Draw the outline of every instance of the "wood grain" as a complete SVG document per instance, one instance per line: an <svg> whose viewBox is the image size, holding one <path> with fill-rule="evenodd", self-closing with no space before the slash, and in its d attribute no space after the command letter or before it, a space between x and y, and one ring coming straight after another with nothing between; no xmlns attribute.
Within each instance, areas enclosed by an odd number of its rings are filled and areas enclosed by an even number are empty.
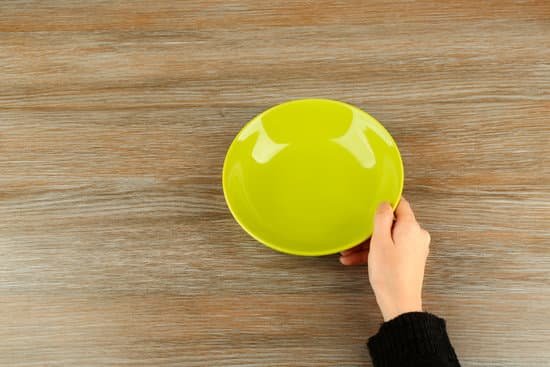
<svg viewBox="0 0 550 367"><path fill-rule="evenodd" d="M229 143L243 124L263 109L285 100L303 97L325 97L351 102L375 115L394 136L402 151L406 172L405 195L412 201L420 221L433 233L425 290L425 308L447 318L450 334L464 366L543 366L550 360L550 62L550 3L543 1L457 1L447 4L436 1L172 1L5 1L0 4L0 324L0 366L370 366L364 343L381 321L364 269L341 268L335 257L299 258L278 254L257 244L240 229L226 209L220 183L222 161Z"/></svg>

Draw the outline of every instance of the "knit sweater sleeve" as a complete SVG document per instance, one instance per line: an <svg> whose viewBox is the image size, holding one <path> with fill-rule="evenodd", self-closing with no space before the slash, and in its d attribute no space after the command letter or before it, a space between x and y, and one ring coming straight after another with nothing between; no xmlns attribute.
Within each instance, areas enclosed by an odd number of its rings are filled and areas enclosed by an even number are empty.
<svg viewBox="0 0 550 367"><path fill-rule="evenodd" d="M369 339L368 346L375 367L391 367L395 366L404 367L461 367L447 334L445 321L437 316L423 312L410 312L382 324L378 333Z"/></svg>

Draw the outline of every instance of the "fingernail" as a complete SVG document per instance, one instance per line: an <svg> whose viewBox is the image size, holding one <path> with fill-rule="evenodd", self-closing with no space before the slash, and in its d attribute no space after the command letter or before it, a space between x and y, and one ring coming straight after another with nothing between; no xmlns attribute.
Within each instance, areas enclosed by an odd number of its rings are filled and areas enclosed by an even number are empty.
<svg viewBox="0 0 550 367"><path fill-rule="evenodd" d="M389 206L391 209L391 205L387 202L384 202L380 204L377 209L379 213L381 213L387 210Z"/></svg>
<svg viewBox="0 0 550 367"><path fill-rule="evenodd" d="M347 261L345 257L341 256L343 257L340 257L339 259L341 263L341 264L346 265L347 265Z"/></svg>

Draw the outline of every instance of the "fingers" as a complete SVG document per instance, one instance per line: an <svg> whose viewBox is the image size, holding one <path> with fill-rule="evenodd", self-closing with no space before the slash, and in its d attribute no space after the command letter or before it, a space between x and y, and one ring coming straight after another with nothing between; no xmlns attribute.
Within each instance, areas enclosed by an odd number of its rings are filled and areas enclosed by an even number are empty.
<svg viewBox="0 0 550 367"><path fill-rule="evenodd" d="M362 251L368 248L370 240L370 239L367 240L351 248L341 252L340 254L343 256L346 256L355 252Z"/></svg>
<svg viewBox="0 0 550 367"><path fill-rule="evenodd" d="M368 262L368 250L364 250L364 251L353 252L353 253L343 256L340 257L340 262L344 265L360 265L367 264Z"/></svg>
<svg viewBox="0 0 550 367"><path fill-rule="evenodd" d="M380 240L391 240L391 233L393 222L393 211L389 203L381 203L377 209L374 220L374 226L372 238L372 242L376 242Z"/></svg>
<svg viewBox="0 0 550 367"><path fill-rule="evenodd" d="M416 219L413 211L408 201L403 197L402 197L398 206L396 209L396 215L397 221L407 221L407 220L416 222Z"/></svg>

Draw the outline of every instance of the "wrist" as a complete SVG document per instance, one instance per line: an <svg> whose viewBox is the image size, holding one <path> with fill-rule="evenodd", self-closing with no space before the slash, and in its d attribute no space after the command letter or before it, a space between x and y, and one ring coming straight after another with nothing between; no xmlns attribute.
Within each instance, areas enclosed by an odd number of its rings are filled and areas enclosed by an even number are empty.
<svg viewBox="0 0 550 367"><path fill-rule="evenodd" d="M423 312L421 299L411 300L400 302L397 304L379 304L382 315L385 323L386 322L393 319L403 314L411 312Z"/></svg>

